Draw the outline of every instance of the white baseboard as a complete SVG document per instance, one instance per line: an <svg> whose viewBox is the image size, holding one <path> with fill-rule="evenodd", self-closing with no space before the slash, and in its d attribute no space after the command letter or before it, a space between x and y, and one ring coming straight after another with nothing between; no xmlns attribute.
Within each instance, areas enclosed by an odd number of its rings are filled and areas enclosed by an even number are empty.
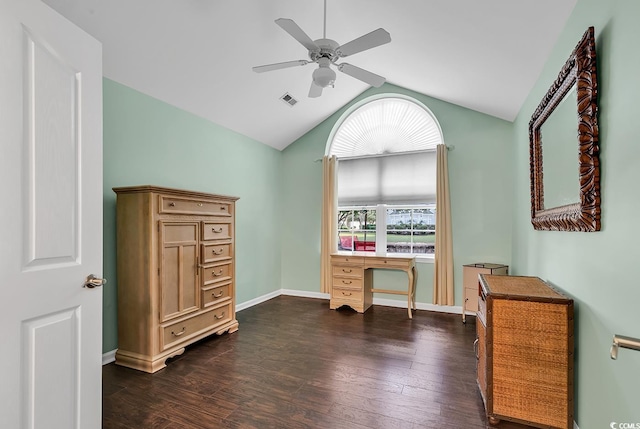
<svg viewBox="0 0 640 429"><path fill-rule="evenodd" d="M115 361L115 356L117 349L114 349L114 350L107 352L102 355L102 364L103 366Z"/></svg>
<svg viewBox="0 0 640 429"><path fill-rule="evenodd" d="M303 291L287 289L280 289L281 295L304 297L311 298L324 299L329 300L331 295L327 293L315 292Z"/></svg>
<svg viewBox="0 0 640 429"><path fill-rule="evenodd" d="M264 295L242 303L236 305L236 312L238 312L256 305L281 295L281 290L277 290Z"/></svg>
<svg viewBox="0 0 640 429"><path fill-rule="evenodd" d="M325 293L287 289L280 289L242 303L236 305L236 312L238 312L274 298L281 295L321 299L330 300L330 295ZM462 314L462 306L442 306L429 303L416 303L416 309L423 310L456 314ZM407 301L377 298L374 297L372 304L393 307L406 308ZM102 363L105 365L115 361L115 354L117 349L104 353L102 357ZM579 429L576 424L573 429Z"/></svg>

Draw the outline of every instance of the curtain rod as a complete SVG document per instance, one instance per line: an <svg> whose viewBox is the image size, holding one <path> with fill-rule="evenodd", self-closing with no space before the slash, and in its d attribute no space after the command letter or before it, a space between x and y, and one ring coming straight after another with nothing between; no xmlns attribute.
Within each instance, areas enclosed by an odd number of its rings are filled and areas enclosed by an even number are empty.
<svg viewBox="0 0 640 429"><path fill-rule="evenodd" d="M432 152L435 150L424 150L404 152L391 153L387 154L382 154L380 155L376 154L360 156L348 157L339 158L339 159L346 160L358 158L379 157L410 154L419 153ZM452 151L455 149L455 145L446 145L447 151ZM314 162L321 162L322 158L314 160Z"/></svg>

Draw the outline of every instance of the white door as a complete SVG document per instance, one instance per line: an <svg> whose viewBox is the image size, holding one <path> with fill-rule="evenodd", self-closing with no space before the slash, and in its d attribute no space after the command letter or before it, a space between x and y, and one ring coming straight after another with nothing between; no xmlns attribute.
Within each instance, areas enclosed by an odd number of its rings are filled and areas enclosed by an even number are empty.
<svg viewBox="0 0 640 429"><path fill-rule="evenodd" d="M102 108L101 45L39 0L0 0L0 363L0 428L94 429L101 427L102 289L82 287L89 274L102 275Z"/></svg>

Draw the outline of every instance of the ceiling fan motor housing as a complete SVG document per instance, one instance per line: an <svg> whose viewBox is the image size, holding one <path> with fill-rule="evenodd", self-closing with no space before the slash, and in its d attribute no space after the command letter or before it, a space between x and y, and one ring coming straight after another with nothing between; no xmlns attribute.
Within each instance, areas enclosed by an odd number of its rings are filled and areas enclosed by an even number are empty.
<svg viewBox="0 0 640 429"><path fill-rule="evenodd" d="M336 61L339 57L337 49L340 45L336 41L329 39L318 39L313 42L320 48L319 51L315 50L309 52L309 56L311 60L315 62L322 58L327 58L331 62Z"/></svg>

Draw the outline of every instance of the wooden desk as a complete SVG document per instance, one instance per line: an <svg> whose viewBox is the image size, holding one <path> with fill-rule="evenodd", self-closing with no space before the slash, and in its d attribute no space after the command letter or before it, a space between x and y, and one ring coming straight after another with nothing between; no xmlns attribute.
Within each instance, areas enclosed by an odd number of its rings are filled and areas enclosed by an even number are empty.
<svg viewBox="0 0 640 429"><path fill-rule="evenodd" d="M378 256L370 252L339 252L331 255L332 275L332 283L330 303L330 308L334 309L346 305L363 314L372 304L373 293L381 293L407 295L408 318L412 319L412 309L416 310L415 293L416 272L415 263L415 256L408 256L400 254L388 254L384 256ZM393 290L373 288L372 273L371 269L388 269L405 271L408 276L408 285L407 290Z"/></svg>

